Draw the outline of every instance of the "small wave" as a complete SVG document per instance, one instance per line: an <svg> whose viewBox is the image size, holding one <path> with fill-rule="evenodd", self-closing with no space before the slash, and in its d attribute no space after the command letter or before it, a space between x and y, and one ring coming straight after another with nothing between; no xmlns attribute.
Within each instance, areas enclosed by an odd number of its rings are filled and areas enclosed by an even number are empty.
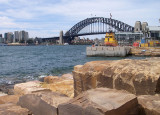
<svg viewBox="0 0 160 115"><path fill-rule="evenodd" d="M11 85L15 84L15 81L14 80L10 80L5 78L1 78L0 81L1 86L3 84L7 85Z"/></svg>
<svg viewBox="0 0 160 115"><path fill-rule="evenodd" d="M38 78L43 78L47 76L48 75L42 75L38 76Z"/></svg>

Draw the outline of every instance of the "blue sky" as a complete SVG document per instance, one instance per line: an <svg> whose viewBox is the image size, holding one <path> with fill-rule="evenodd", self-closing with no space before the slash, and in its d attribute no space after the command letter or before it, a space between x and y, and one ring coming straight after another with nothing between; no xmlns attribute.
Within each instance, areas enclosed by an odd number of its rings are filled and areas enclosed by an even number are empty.
<svg viewBox="0 0 160 115"><path fill-rule="evenodd" d="M105 0L0 0L0 33L4 34L4 32L12 32L16 30L25 30L29 32L30 37L50 37L59 35L60 30L66 31L70 29L73 25L86 18L92 17L91 16L91 14L100 17L109 17L109 14L112 13L112 18L122 21L130 25L134 26L135 22L135 21L148 22L150 27L151 26L160 26L159 20L160 16L160 0Z"/></svg>

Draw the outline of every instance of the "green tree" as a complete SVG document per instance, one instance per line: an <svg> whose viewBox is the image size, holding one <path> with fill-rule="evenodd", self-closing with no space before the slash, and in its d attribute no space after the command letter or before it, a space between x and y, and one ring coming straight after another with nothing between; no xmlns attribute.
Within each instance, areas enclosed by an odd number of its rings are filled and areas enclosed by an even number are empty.
<svg viewBox="0 0 160 115"><path fill-rule="evenodd" d="M27 42L29 44L33 44L34 42L34 40L32 39L28 39Z"/></svg>
<svg viewBox="0 0 160 115"><path fill-rule="evenodd" d="M25 40L20 40L19 43L25 43Z"/></svg>

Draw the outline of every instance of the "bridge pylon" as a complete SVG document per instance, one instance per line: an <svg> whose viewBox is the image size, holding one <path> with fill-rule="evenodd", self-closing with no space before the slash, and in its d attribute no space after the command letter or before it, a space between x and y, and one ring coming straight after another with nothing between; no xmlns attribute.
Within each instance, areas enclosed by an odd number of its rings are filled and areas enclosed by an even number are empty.
<svg viewBox="0 0 160 115"><path fill-rule="evenodd" d="M60 31L59 44L59 45L63 45L63 31Z"/></svg>

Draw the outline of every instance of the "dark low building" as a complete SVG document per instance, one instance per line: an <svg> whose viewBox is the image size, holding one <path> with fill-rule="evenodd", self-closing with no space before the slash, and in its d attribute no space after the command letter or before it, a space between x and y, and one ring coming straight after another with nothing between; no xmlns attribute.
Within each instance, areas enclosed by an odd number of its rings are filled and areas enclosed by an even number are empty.
<svg viewBox="0 0 160 115"><path fill-rule="evenodd" d="M148 37L155 40L160 40L160 26L147 26Z"/></svg>

